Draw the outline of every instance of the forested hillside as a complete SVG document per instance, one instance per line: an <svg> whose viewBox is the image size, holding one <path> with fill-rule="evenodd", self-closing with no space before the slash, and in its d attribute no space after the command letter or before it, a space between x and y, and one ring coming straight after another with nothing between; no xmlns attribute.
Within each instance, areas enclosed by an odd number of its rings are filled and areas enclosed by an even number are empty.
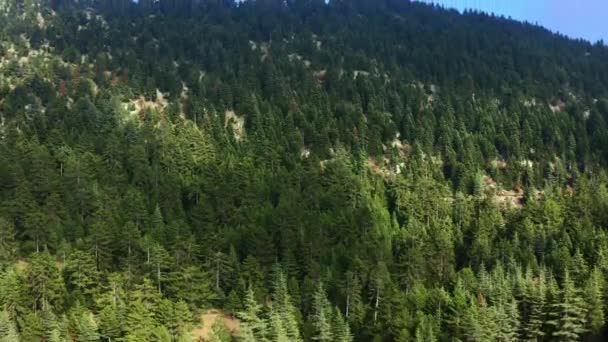
<svg viewBox="0 0 608 342"><path fill-rule="evenodd" d="M238 4L228 0L0 0L0 341L336 341L598 341L606 339L608 251L608 47L570 39L538 27L480 13L460 13L404 0L251 0Z"/></svg>

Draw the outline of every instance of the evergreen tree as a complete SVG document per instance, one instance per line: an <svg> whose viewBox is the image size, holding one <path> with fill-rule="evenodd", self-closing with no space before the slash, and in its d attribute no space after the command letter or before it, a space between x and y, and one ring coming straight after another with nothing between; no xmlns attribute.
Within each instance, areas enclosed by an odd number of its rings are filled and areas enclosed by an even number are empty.
<svg viewBox="0 0 608 342"><path fill-rule="evenodd" d="M35 313L31 312L24 315L24 316L19 323L20 328L21 326L20 336L22 341L39 341L44 340L46 334L45 333L43 323L39 315Z"/></svg>
<svg viewBox="0 0 608 342"><path fill-rule="evenodd" d="M497 312L497 332L496 339L500 341L519 341L520 319L517 302L514 299L507 303L506 302L506 306L501 305L496 308Z"/></svg>
<svg viewBox="0 0 608 342"><path fill-rule="evenodd" d="M250 286L246 293L243 304L244 310L237 313L237 316L241 321L243 331L242 338L243 340L250 339L252 335L256 341L266 341L266 337L268 332L267 324L263 317L261 317L261 311L262 307L257 302L252 288Z"/></svg>
<svg viewBox="0 0 608 342"><path fill-rule="evenodd" d="M605 311L604 288L604 279L602 273L598 268L594 268L591 272L590 276L588 279L583 293L585 298L587 313L586 321L587 325L586 328L593 333L598 333L601 328L605 323Z"/></svg>
<svg viewBox="0 0 608 342"><path fill-rule="evenodd" d="M55 261L48 253L38 253L32 256L30 265L26 273L27 284L30 294L34 300L33 305L33 310L47 310L49 305L56 307L60 306L63 301L65 291L65 287Z"/></svg>
<svg viewBox="0 0 608 342"><path fill-rule="evenodd" d="M70 254L67 260L63 271L65 275L67 284L71 290L75 290L82 295L94 295L97 291L100 280L100 276L95 264L94 256L88 253L77 250Z"/></svg>
<svg viewBox="0 0 608 342"><path fill-rule="evenodd" d="M446 321L448 325L450 334L454 339L463 339L465 335L465 332L468 328L466 322L466 314L470 308L468 297L462 281L459 277L456 284L453 292L453 296L450 301L449 304Z"/></svg>
<svg viewBox="0 0 608 342"><path fill-rule="evenodd" d="M126 340L130 342L150 340L152 331L156 325L153 314L142 301L136 300L130 304L126 319Z"/></svg>
<svg viewBox="0 0 608 342"><path fill-rule="evenodd" d="M171 342L172 338L167 328L161 325L154 327L152 331L151 332L151 340L162 342Z"/></svg>
<svg viewBox="0 0 608 342"><path fill-rule="evenodd" d="M212 329L211 336L210 334L209 340L212 342L230 342L231 338L230 334L225 327L222 319L217 319L213 324Z"/></svg>
<svg viewBox="0 0 608 342"><path fill-rule="evenodd" d="M524 278L520 276L519 283L519 291L521 292L520 309L522 313L521 335L523 339L530 341L535 341L545 335L543 328L545 322L546 304L546 280L542 269L538 278L533 278L531 270L527 270Z"/></svg>
<svg viewBox="0 0 608 342"><path fill-rule="evenodd" d="M19 340L16 326L5 310L0 311L0 342L11 342Z"/></svg>
<svg viewBox="0 0 608 342"><path fill-rule="evenodd" d="M216 293L220 293L223 289L222 288L222 284L227 276L232 270L230 260L227 255L219 251L212 254L208 260L209 265L208 266L209 270L213 273L214 281L214 286Z"/></svg>
<svg viewBox="0 0 608 342"><path fill-rule="evenodd" d="M274 289L272 299L273 297L273 306L271 311L271 329L273 322L280 323L281 327L278 331L283 331L279 334L284 334L285 338L290 341L297 342L302 340L300 332L297 314L297 311L293 303L287 287L287 282L282 270L279 269L275 274L275 278L273 286ZM274 320L272 315L275 315Z"/></svg>
<svg viewBox="0 0 608 342"><path fill-rule="evenodd" d="M352 342L354 339L347 321L343 318L342 314L338 308L335 308L333 315L334 319L333 326L333 331L334 341L339 342Z"/></svg>
<svg viewBox="0 0 608 342"><path fill-rule="evenodd" d="M334 340L332 325L332 310L323 286L320 282L319 284L313 298L313 311L310 318L313 328L313 332L312 339L318 341L332 341Z"/></svg>
<svg viewBox="0 0 608 342"><path fill-rule="evenodd" d="M98 326L94 316L90 311L84 309L74 317L75 321L75 330L74 334L75 336L75 340L79 342L99 341L99 337Z"/></svg>
<svg viewBox="0 0 608 342"><path fill-rule="evenodd" d="M349 271L345 273L345 278L344 282L341 287L345 299L344 316L349 322L360 323L363 318L364 314L363 309L363 303L361 297L361 286L359 278L352 272Z"/></svg>
<svg viewBox="0 0 608 342"><path fill-rule="evenodd" d="M116 308L112 306L106 306L99 312L98 317L99 324L98 325L100 338L106 341L111 341L116 340L122 336L122 323Z"/></svg>
<svg viewBox="0 0 608 342"><path fill-rule="evenodd" d="M283 323L280 313L274 307L270 309L269 318L270 341L275 342L286 342L291 340L288 338L284 322Z"/></svg>
<svg viewBox="0 0 608 342"><path fill-rule="evenodd" d="M569 274L568 270L566 270L563 278L562 285L552 303L551 304L550 318L548 323L555 328L551 335L557 340L564 341L574 341L579 340L582 335L586 330L586 317L587 311L584 301Z"/></svg>
<svg viewBox="0 0 608 342"><path fill-rule="evenodd" d="M13 224L9 222L4 218L0 216L0 270L3 269L11 263L14 259L16 257L17 249L16 232Z"/></svg>
<svg viewBox="0 0 608 342"><path fill-rule="evenodd" d="M211 340L276 341L506 341L601 340L606 329L604 276L608 270L608 148L608 49L603 45L556 35L540 27L471 11L459 13L413 1L265 0L238 2L230 0L78 0L0 0L0 340L44 341L189 341L195 315L212 307L241 321L235 337L226 329L228 318L215 322Z"/></svg>

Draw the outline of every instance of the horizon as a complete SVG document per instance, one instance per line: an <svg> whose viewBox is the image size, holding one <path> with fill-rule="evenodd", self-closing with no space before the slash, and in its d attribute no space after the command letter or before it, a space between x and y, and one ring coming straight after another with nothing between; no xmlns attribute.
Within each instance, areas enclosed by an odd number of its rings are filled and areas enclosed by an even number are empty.
<svg viewBox="0 0 608 342"><path fill-rule="evenodd" d="M525 0L414 0L422 3L439 5L445 8L455 9L462 13L466 10L477 10L501 16L515 20L539 25L548 29L553 32L561 34L573 39L581 39L596 43L602 40L605 45L608 40L608 26L603 23L603 13L608 13L608 2L600 0L585 0L584 3L562 0L537 0L533 1Z"/></svg>

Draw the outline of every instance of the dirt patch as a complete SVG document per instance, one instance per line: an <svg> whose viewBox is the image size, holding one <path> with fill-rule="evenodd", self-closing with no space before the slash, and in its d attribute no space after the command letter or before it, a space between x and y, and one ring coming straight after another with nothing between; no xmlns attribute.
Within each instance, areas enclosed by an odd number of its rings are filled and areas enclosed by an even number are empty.
<svg viewBox="0 0 608 342"><path fill-rule="evenodd" d="M16 270L20 272L25 272L29 266L29 264L27 261L23 260L18 260L15 265Z"/></svg>
<svg viewBox="0 0 608 342"><path fill-rule="evenodd" d="M299 62L303 63L306 68L307 66L307 68L311 66L311 61L309 60L304 59L301 55L295 54L289 54L288 57L289 61L293 63L298 62Z"/></svg>
<svg viewBox="0 0 608 342"><path fill-rule="evenodd" d="M369 77L370 73L368 71L358 70L354 70L353 73L353 79L357 79L359 76L368 77Z"/></svg>
<svg viewBox="0 0 608 342"><path fill-rule="evenodd" d="M235 318L231 316L227 315L219 310L212 309L201 314L200 319L199 325L193 330L192 335L194 341L208 341L211 335L213 330L213 326L217 320L222 320L225 328L233 337L238 333L239 325L239 321Z"/></svg>
<svg viewBox="0 0 608 342"><path fill-rule="evenodd" d="M491 161L491 165L494 169L498 169L502 170L507 168L508 165L506 161L502 159L495 159Z"/></svg>
<svg viewBox="0 0 608 342"><path fill-rule="evenodd" d="M503 208L509 208L520 209L522 208L525 196L525 192L523 188L517 187L512 190L506 190L502 188L499 184L490 177L486 175L483 178L484 185L487 190L494 194L494 203ZM542 200L544 197L544 192L537 190L532 190L532 197L537 200Z"/></svg>
<svg viewBox="0 0 608 342"><path fill-rule="evenodd" d="M264 61L270 57L270 44L265 42L264 42L259 45L259 48L262 54L261 59L262 63Z"/></svg>
<svg viewBox="0 0 608 342"><path fill-rule="evenodd" d="M514 190L499 190L496 194L495 198L495 202L501 207L514 208L518 209L522 207L524 196L524 191L521 189Z"/></svg>
<svg viewBox="0 0 608 342"><path fill-rule="evenodd" d="M521 166L527 168L532 169L534 165L534 162L526 159L527 160L521 160L520 163Z"/></svg>
<svg viewBox="0 0 608 342"><path fill-rule="evenodd" d="M322 42L320 41L318 36L315 34L313 34L312 37L313 44L314 44L317 50L321 50L322 46Z"/></svg>
<svg viewBox="0 0 608 342"><path fill-rule="evenodd" d="M161 112L168 106L168 101L165 99L164 94L157 89L156 92L156 97L154 101L147 100L144 96L140 96L138 99L132 100L123 104L124 109L128 111L131 116L138 116L141 120L145 115L145 111L149 109L154 109Z"/></svg>
<svg viewBox="0 0 608 342"><path fill-rule="evenodd" d="M396 166L391 165L391 163L389 159L385 157L379 160L375 158L369 157L367 163L368 167L373 174L378 175L384 178L394 178L397 174L401 173L402 168L406 165L403 163Z"/></svg>
<svg viewBox="0 0 608 342"><path fill-rule="evenodd" d="M235 112L231 110L225 111L225 129L230 125L232 129L234 136L235 140L240 141L242 140L245 134L245 118L237 116Z"/></svg>
<svg viewBox="0 0 608 342"><path fill-rule="evenodd" d="M537 104L537 102L535 98L530 98L532 99L527 99L523 101L524 108L525 107L529 108L531 107L535 107Z"/></svg>
<svg viewBox="0 0 608 342"><path fill-rule="evenodd" d="M583 112L583 117L586 121L589 118L591 113L590 110L587 110Z"/></svg>
<svg viewBox="0 0 608 342"><path fill-rule="evenodd" d="M407 159L410 153L412 147L406 142L402 140L400 140L400 135L401 134L397 133L390 145L391 147L392 148L397 150L400 158L405 159Z"/></svg>
<svg viewBox="0 0 608 342"><path fill-rule="evenodd" d="M308 158L310 156L311 152L311 150L307 148L302 148L300 153L300 157L304 159Z"/></svg>
<svg viewBox="0 0 608 342"><path fill-rule="evenodd" d="M313 72L313 76L321 83L323 83L325 80L327 72L327 70L323 69L324 70L320 70Z"/></svg>
<svg viewBox="0 0 608 342"><path fill-rule="evenodd" d="M554 113L561 112L565 110L566 105L563 101L559 100L549 103L549 107L552 112Z"/></svg>
<svg viewBox="0 0 608 342"><path fill-rule="evenodd" d="M258 49L257 43L253 41L250 40L249 42L251 50L254 51Z"/></svg>

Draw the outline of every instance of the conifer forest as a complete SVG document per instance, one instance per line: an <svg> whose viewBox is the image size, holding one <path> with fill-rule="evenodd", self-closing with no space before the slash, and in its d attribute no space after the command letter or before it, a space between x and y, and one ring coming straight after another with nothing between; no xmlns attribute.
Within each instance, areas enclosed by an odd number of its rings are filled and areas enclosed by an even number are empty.
<svg viewBox="0 0 608 342"><path fill-rule="evenodd" d="M538 26L476 11L463 12L405 0L138 0L0 0L0 342L186 342L345 342L608 341L608 48L605 44L571 39Z"/></svg>

